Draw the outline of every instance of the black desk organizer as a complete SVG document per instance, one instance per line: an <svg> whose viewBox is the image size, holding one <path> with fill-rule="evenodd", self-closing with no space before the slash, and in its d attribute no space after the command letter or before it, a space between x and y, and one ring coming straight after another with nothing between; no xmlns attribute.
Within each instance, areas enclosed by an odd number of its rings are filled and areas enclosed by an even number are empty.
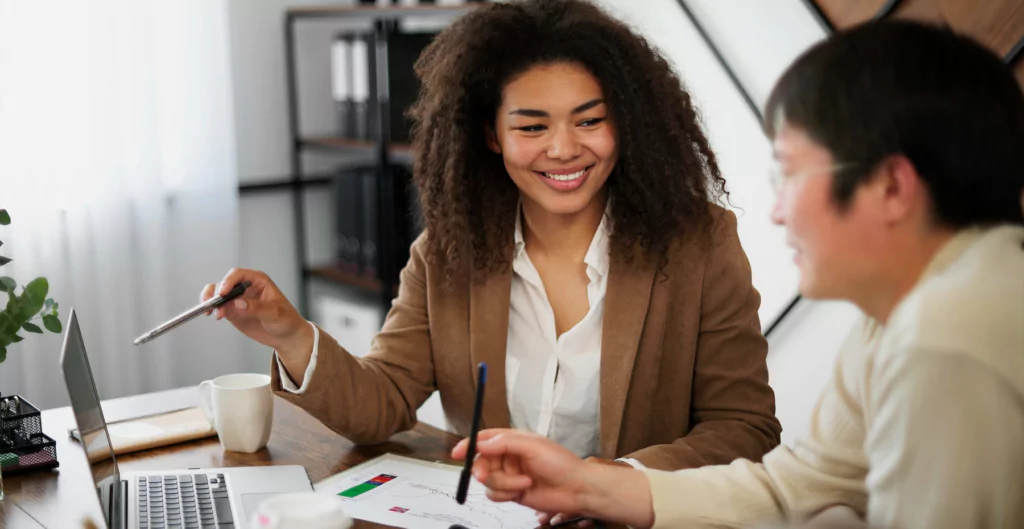
<svg viewBox="0 0 1024 529"><path fill-rule="evenodd" d="M5 475L31 470L50 469L58 466L55 441L42 433L40 410L18 395L0 397L0 472Z"/></svg>

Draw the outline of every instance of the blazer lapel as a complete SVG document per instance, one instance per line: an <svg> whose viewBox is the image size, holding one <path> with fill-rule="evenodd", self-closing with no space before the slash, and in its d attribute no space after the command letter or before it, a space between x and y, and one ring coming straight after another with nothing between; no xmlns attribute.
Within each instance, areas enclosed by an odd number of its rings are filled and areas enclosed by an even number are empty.
<svg viewBox="0 0 1024 529"><path fill-rule="evenodd" d="M482 416L482 428L509 428L510 424L506 387L505 369L512 271L510 266L508 271L492 275L484 279L476 277L471 281L469 330L470 342L471 373L475 383L476 365L481 362L486 362L488 366L488 382L486 386Z"/></svg>
<svg viewBox="0 0 1024 529"><path fill-rule="evenodd" d="M600 374L600 448L602 456L609 457L615 456L634 363L647 314L656 271L656 262L646 258L638 252L633 263L628 265L612 261L607 285L602 333L602 344Z"/></svg>

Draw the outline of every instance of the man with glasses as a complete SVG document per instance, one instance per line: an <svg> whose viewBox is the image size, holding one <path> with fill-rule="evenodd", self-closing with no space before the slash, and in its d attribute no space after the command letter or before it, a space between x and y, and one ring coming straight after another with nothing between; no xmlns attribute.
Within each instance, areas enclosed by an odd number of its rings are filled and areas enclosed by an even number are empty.
<svg viewBox="0 0 1024 529"><path fill-rule="evenodd" d="M641 471L584 463L550 441L520 431L483 431L474 470L495 501L517 501L543 512L566 512L643 527L728 527L839 514L880 528L1024 528L1024 100L1019 86L1000 60L975 42L947 31L914 23L893 21L868 24L837 35L805 52L782 76L768 101L766 132L773 142L776 164L772 179L777 195L771 219L784 226L800 272L800 291L809 298L850 300L864 312L864 321L850 335L838 355L831 381L818 399L806 437L771 451L760 465L747 461L676 472ZM464 457L465 443L455 449L454 457Z"/></svg>

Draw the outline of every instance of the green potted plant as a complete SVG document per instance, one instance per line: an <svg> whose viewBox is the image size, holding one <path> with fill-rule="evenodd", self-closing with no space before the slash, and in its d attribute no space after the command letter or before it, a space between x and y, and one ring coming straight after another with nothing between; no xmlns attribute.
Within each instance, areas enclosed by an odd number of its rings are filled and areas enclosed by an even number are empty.
<svg viewBox="0 0 1024 529"><path fill-rule="evenodd" d="M8 299L4 308L0 313L0 363L6 361L7 347L24 340L19 332L43 334L44 330L34 323L40 319L44 329L54 333L62 333L62 327L58 315L58 304L51 298L47 298L48 290L47 278L39 277L22 286L21 293L17 293L18 284L12 277L0 276L0 291L6 293ZM6 209L0 209L0 225L8 225L12 221ZM11 262L10 258L0 256L0 268Z"/></svg>
<svg viewBox="0 0 1024 529"><path fill-rule="evenodd" d="M22 286L19 294L18 283L11 277L0 275L0 290L6 294L7 300L0 314L0 364L6 360L8 348L24 339L20 332L43 334L45 329L54 333L60 333L62 328L58 315L58 304L51 298L47 298L49 285L46 278L39 277ZM11 406L10 399L0 398L0 448L11 446L8 432L16 431L21 411L18 397L13 397L14 406ZM16 467L19 463L18 456L0 449L0 473L3 468ZM9 225L11 221L9 213L4 209L0 209L0 225ZM10 258L0 256L0 268L11 262ZM3 486L0 478L0 499L3 499ZM41 328L36 322L43 324Z"/></svg>

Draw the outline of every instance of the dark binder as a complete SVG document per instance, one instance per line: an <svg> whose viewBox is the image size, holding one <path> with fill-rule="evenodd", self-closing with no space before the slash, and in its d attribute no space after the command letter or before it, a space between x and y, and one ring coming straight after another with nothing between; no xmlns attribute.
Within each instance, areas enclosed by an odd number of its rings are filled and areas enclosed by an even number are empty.
<svg viewBox="0 0 1024 529"><path fill-rule="evenodd" d="M342 168L338 170L333 180L332 187L336 205L335 238L335 244L336 266L349 273L356 273L360 272L361 257L360 257L363 232L361 225L364 217L360 183L364 169L360 167Z"/></svg>
<svg viewBox="0 0 1024 529"><path fill-rule="evenodd" d="M363 274L376 278L378 274L378 250L379 246L378 233L378 224L379 205L377 185L377 168L368 168L363 170L359 179L361 192L360 196L362 204L361 212L362 218L360 223L362 228L360 260L361 270Z"/></svg>

